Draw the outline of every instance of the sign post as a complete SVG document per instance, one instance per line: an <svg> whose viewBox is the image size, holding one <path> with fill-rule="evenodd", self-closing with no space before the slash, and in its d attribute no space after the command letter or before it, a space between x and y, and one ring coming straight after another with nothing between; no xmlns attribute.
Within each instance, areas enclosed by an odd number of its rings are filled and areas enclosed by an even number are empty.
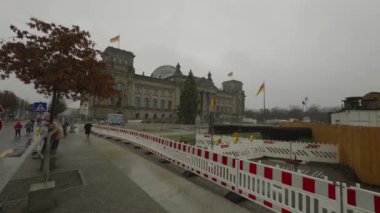
<svg viewBox="0 0 380 213"><path fill-rule="evenodd" d="M39 113L43 112L46 112L47 110L47 103L45 102L35 102L33 105L33 112L41 112Z"/></svg>

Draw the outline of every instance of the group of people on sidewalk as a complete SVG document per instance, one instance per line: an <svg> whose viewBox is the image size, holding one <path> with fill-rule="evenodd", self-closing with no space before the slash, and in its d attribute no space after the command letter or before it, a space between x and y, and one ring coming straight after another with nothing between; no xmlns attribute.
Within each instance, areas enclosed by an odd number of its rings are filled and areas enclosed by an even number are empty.
<svg viewBox="0 0 380 213"><path fill-rule="evenodd" d="M33 152L34 156L32 157L37 158L43 158L45 154L46 151L50 151L51 155L56 153L61 139L67 135L64 132L64 124L60 124L57 119L55 119L50 115L45 115L40 125L40 133L41 137L43 140L38 143L37 147L35 152ZM47 148L48 142L50 146L50 150L46 150Z"/></svg>
<svg viewBox="0 0 380 213"><path fill-rule="evenodd" d="M53 118L50 114L46 114L38 120L36 128L36 134L39 134L43 140L42 140L37 144L36 149L33 153L33 158L43 158L46 151L46 147L49 142L50 148L50 153L55 154L57 150L59 145L60 139L67 135L67 130L69 123L63 121L61 125L58 120ZM21 137L21 129L24 127L26 130L26 134L29 135L33 132L35 124L35 120L31 119L30 121L27 121L24 126L19 119L14 126L16 139Z"/></svg>
<svg viewBox="0 0 380 213"><path fill-rule="evenodd" d="M28 136L33 132L34 128L35 120L32 118L23 125L20 120L17 120L14 126L13 127L15 130L15 137L16 139L21 137L21 129L24 127L26 130L26 135Z"/></svg>
<svg viewBox="0 0 380 213"><path fill-rule="evenodd" d="M43 140L42 140L37 144L36 149L33 153L33 158L43 158L45 154L48 142L50 146L50 154L55 154L56 153L61 139L67 136L67 130L71 124L66 120L59 122L56 118L54 119L51 115L47 113L43 117L38 119L36 129L36 133L40 135ZM36 120L32 119L23 125L19 119L14 126L15 132L15 137L20 139L21 133L21 129L24 127L26 130L26 134L29 135L33 132L34 128L35 121ZM92 126L91 122L87 122L84 126L85 134L89 137L91 130Z"/></svg>

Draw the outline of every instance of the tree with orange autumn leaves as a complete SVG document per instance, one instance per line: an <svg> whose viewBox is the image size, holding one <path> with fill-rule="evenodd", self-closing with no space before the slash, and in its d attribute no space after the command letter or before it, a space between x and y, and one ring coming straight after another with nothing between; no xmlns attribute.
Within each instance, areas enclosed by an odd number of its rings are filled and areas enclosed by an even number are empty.
<svg viewBox="0 0 380 213"><path fill-rule="evenodd" d="M103 98L109 98L117 94L112 76L106 73L106 65L101 61L100 52L94 49L95 44L90 38L89 32L81 30L78 26L67 27L42 21L36 18L31 18L27 25L31 31L21 30L15 26L11 25L10 28L15 34L13 41L4 43L0 43L0 75L1 79L8 78L11 73L14 73L18 79L27 84L33 83L38 93L52 97L51 113L54 118L57 100L61 97L74 100L81 100L88 95Z"/></svg>

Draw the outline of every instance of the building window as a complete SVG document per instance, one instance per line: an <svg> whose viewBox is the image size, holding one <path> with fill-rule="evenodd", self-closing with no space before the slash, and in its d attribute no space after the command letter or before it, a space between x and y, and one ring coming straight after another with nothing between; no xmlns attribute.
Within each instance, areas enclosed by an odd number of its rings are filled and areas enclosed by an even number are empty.
<svg viewBox="0 0 380 213"><path fill-rule="evenodd" d="M135 117L137 118L135 119L139 119L140 115L139 113L136 113Z"/></svg>
<svg viewBox="0 0 380 213"><path fill-rule="evenodd" d="M147 95L148 95L150 90L148 88L144 88L144 94Z"/></svg>
<svg viewBox="0 0 380 213"><path fill-rule="evenodd" d="M164 110L165 108L165 100L163 98L161 101L161 109Z"/></svg>
<svg viewBox="0 0 380 213"><path fill-rule="evenodd" d="M172 118L172 115L170 113L169 118Z"/></svg>
<svg viewBox="0 0 380 213"><path fill-rule="evenodd" d="M141 92L141 87L137 86L135 88L135 92L136 94L140 94Z"/></svg>
<svg viewBox="0 0 380 213"><path fill-rule="evenodd" d="M161 92L161 96L164 97L165 97L165 90L162 90Z"/></svg>
<svg viewBox="0 0 380 213"><path fill-rule="evenodd" d="M165 114L162 114L161 117L164 118L165 118Z"/></svg>
<svg viewBox="0 0 380 213"><path fill-rule="evenodd" d="M170 99L168 102L168 109L171 110L172 106L172 101Z"/></svg>
<svg viewBox="0 0 380 213"><path fill-rule="evenodd" d="M119 91L124 91L124 84L120 83L117 83L116 86L116 90Z"/></svg>
<svg viewBox="0 0 380 213"><path fill-rule="evenodd" d="M141 102L139 97L136 97L135 100L135 107L137 108L141 108Z"/></svg>
<svg viewBox="0 0 380 213"><path fill-rule="evenodd" d="M152 107L153 109L157 109L158 107L158 103L157 99L153 99L153 106Z"/></svg>
<svg viewBox="0 0 380 213"><path fill-rule="evenodd" d="M157 117L157 115L155 113L153 117L155 120Z"/></svg>
<svg viewBox="0 0 380 213"><path fill-rule="evenodd" d="M116 98L115 99L115 106L117 107L121 107L122 103L122 97L118 97Z"/></svg>
<svg viewBox="0 0 380 213"><path fill-rule="evenodd" d="M146 98L144 100L144 108L147 109L149 108L149 100L150 99Z"/></svg>
<svg viewBox="0 0 380 213"><path fill-rule="evenodd" d="M145 115L145 119L149 119L147 118L149 117L147 113Z"/></svg>

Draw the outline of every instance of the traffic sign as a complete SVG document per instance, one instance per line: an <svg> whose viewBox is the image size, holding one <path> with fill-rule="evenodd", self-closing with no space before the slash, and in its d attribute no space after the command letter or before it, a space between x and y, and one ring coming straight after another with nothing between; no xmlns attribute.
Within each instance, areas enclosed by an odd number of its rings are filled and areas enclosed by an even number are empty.
<svg viewBox="0 0 380 213"><path fill-rule="evenodd" d="M47 110L47 103L45 102L35 102L33 105L33 111L36 112L46 112Z"/></svg>

